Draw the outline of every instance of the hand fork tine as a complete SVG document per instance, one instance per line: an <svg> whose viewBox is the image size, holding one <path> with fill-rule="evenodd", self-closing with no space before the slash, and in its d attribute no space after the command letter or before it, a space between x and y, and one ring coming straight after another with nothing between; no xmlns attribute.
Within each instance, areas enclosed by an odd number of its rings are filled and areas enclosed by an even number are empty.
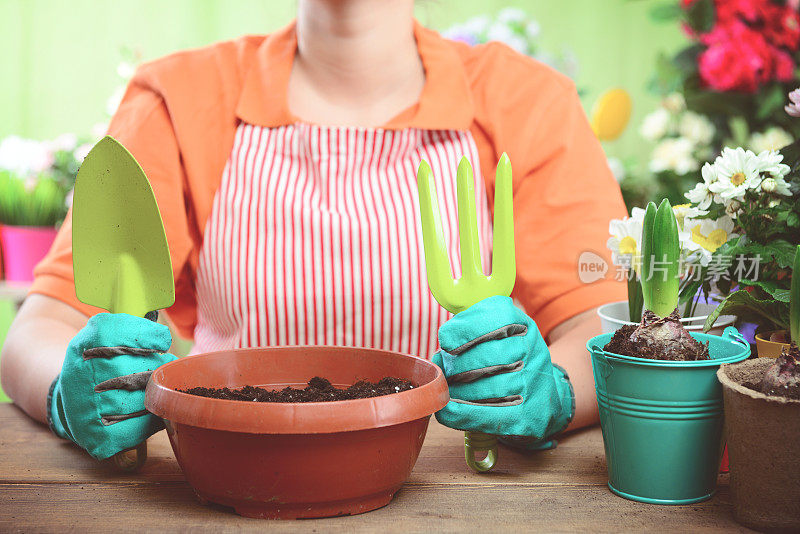
<svg viewBox="0 0 800 534"><path fill-rule="evenodd" d="M452 313L457 313L488 297L496 295L510 295L516 278L513 221L513 198L511 165L508 157L504 152L497 165L495 185L494 242L492 261L492 273L488 276L484 275L481 266L473 172L468 160L464 156L459 164L457 175L457 193L462 275L457 281L453 279L439 213L437 192L430 167L426 161L421 162L418 171L418 186L424 249L429 286L434 297L446 309ZM483 472L493 468L497 458L497 444L496 437L479 432L465 432L465 454L468 465L476 471ZM486 459L479 461L475 460L474 454L478 451L487 451Z"/></svg>
<svg viewBox="0 0 800 534"><path fill-rule="evenodd" d="M458 166L457 175L457 194L461 274L462 278L456 284L469 286L474 282L478 282L483 275L480 253L476 204L475 198L473 169L466 157L462 157Z"/></svg>

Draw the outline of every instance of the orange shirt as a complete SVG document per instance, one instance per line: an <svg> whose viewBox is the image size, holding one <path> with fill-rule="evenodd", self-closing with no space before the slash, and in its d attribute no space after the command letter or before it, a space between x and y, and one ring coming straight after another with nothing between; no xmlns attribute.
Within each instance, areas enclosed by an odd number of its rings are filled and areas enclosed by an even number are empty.
<svg viewBox="0 0 800 534"><path fill-rule="evenodd" d="M472 47L444 39L436 33L415 24L415 33L427 80L418 103L383 125L384 129L460 130L468 132L475 142L490 204L494 185L494 168L501 152L508 152L513 165L517 279L513 296L525 307L545 336L555 326L579 312L625 297L625 286L608 278L584 285L578 277L578 257L589 250L611 261L605 245L609 220L625 215L620 191L607 166L603 150L590 129L572 82L552 69L496 43ZM166 312L183 337L191 337L197 322L197 279L199 255L214 199L240 123L270 128L302 122L287 109L287 87L296 48L294 24L269 36L249 36L196 50L180 52L142 66L134 76L108 131L131 151L142 166L153 187L164 220L176 283L176 303ZM67 218L49 254L37 267L31 292L52 296L90 315L99 310L77 302L74 290L71 250L71 223Z"/></svg>

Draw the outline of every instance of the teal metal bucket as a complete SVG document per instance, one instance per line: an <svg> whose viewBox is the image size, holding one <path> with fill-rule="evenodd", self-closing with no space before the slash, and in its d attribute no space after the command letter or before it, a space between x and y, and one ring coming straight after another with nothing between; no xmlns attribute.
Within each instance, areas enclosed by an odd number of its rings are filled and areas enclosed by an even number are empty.
<svg viewBox="0 0 800 534"><path fill-rule="evenodd" d="M721 336L698 333L690 334L698 341L709 344L710 361L662 361L618 355L602 350L614 334L603 334L588 340L587 347L591 356L609 476L609 488L618 495L636 501L658 504L689 504L708 499L714 494L723 444L723 411L722 388L715 374L721 364L743 361L751 354L749 345L734 327L728 327Z"/></svg>

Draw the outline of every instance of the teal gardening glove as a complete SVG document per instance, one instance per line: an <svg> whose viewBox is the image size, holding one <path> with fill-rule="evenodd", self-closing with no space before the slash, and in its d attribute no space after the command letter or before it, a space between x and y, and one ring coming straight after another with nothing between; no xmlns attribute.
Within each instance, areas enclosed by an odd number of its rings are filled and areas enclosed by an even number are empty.
<svg viewBox="0 0 800 534"><path fill-rule="evenodd" d="M144 389L152 371L176 357L166 353L172 343L168 327L148 319L124 314L101 313L90 318L87 325L70 341L60 375L54 381L48 396L48 412L50 427L58 436L71 440L98 459L105 459L121 451L135 447L164 426L160 419L146 411L144 404Z"/></svg>
<svg viewBox="0 0 800 534"><path fill-rule="evenodd" d="M574 394L566 372L551 362L549 350L534 321L514 305L509 297L494 295L457 314L439 329L440 350L432 360L441 367L448 382L451 401L435 415L440 423L457 430L476 431L499 436L507 444L528 449L552 448L557 444L551 437L564 430L575 414Z"/></svg>

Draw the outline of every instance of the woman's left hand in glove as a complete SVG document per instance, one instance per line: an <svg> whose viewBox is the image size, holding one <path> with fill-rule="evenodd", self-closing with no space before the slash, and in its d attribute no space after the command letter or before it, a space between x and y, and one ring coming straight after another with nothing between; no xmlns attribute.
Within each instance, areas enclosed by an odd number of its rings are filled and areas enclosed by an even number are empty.
<svg viewBox="0 0 800 534"><path fill-rule="evenodd" d="M573 417L575 409L574 396L566 371L552 363L548 348L534 321L514 305L509 297L495 296L486 299L457 314L439 329L440 350L432 360L441 367L448 382L451 400L436 416L439 422L451 428L468 431L478 431L503 437L503 441L514 446L533 449L554 447L549 438L565 429Z"/></svg>

